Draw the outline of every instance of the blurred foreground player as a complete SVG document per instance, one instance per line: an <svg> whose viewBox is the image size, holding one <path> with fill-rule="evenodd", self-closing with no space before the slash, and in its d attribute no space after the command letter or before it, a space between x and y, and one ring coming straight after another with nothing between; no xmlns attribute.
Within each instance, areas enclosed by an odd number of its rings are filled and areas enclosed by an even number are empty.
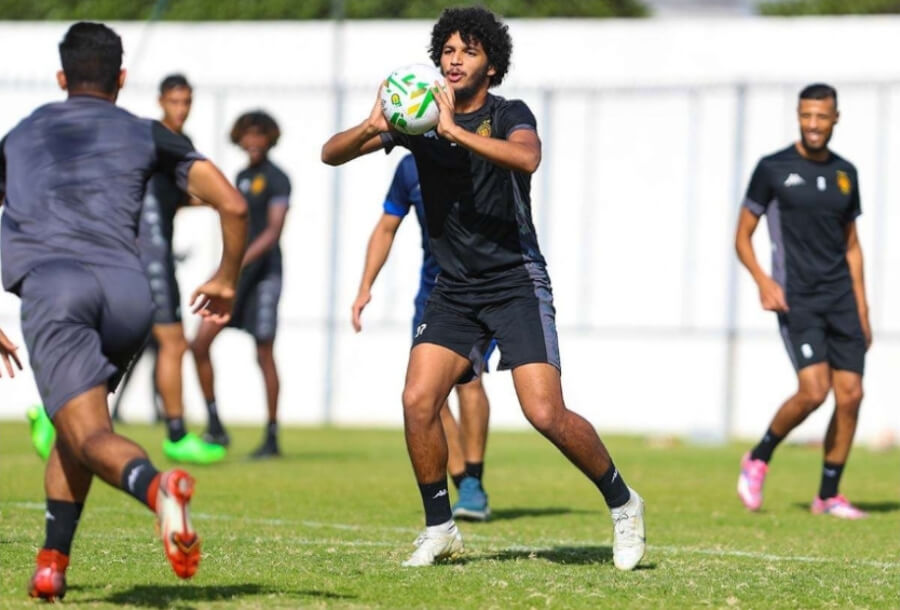
<svg viewBox="0 0 900 610"><path fill-rule="evenodd" d="M866 515L837 491L850 452L863 393L862 380L865 356L872 339L863 273L863 257L855 222L861 211L856 167L827 148L834 126L838 122L837 91L825 84L813 84L800 91L798 109L800 140L784 149L760 160L752 176L742 208L736 234L737 255L756 281L763 309L777 313L780 331L798 379L798 391L780 406L761 441L743 457L737 490L739 497L749 510L758 510L763 502L762 487L774 449L788 434L822 404L833 388L836 406L824 440L824 461L819 490L811 505L811 512L855 520ZM767 275L758 264L751 239L762 214L766 214L773 247L772 276Z"/></svg>
<svg viewBox="0 0 900 610"><path fill-rule="evenodd" d="M247 331L256 341L257 358L264 380L267 404L267 423L262 444L252 452L251 457L262 458L279 456L277 413L280 384L274 356L274 344L277 328L277 313L282 287L282 256L279 242L289 205L291 186L287 175L268 158L268 153L278 142L280 130L274 119L265 112L255 111L240 115L231 130L231 140L247 153L249 166L237 174L236 185L247 201L249 212L249 244L243 259L241 275L232 316L228 325ZM227 446L229 438L219 418L214 389L214 373L210 356L210 345L224 326L208 319L201 326L191 345L201 386L208 409L209 421L203 440Z"/></svg>
<svg viewBox="0 0 900 610"><path fill-rule="evenodd" d="M94 475L130 494L156 513L167 559L181 579L193 576L200 560L200 541L190 522L188 505L195 487L191 476L179 469L158 473L141 447L113 432L106 399L149 334L152 317L152 299L136 246L137 225L147 179L155 171L166 171L194 196L213 205L221 215L224 249L221 265L210 281L198 288L192 299L201 315L226 321L232 304L246 232L246 204L216 168L158 122L137 118L114 104L126 74L121 68L122 44L119 36L102 24L80 22L70 27L59 47L63 70L57 74L59 85L69 93L66 101L40 107L0 140L0 189L5 209L0 227L3 288L20 296L22 329L40 394L57 431L57 440L45 470L46 535L29 588L29 595L53 600L66 594L65 576L73 536Z"/></svg>
<svg viewBox="0 0 900 610"><path fill-rule="evenodd" d="M462 551L462 540L451 513L446 481L447 445L438 413L451 390L472 367L479 371L487 345L495 337L501 352L500 369L510 369L519 401L527 419L598 487L611 511L614 524L613 556L616 567L627 571L637 566L645 551L643 501L636 492L628 488L590 422L566 408L562 397L559 350L550 282L531 218L530 179L542 159L534 116L523 102L490 95L487 89L500 84L509 66L512 44L507 27L484 8L445 9L432 31L430 58L440 68L449 86L432 89L441 111L436 130L417 137L391 131L382 112L379 94L370 115L361 124L331 137L322 148L322 161L336 166L373 151L401 145L412 150L418 168L431 248L441 270L411 350L403 401L407 447L423 501L426 526L405 566L425 566Z"/></svg>
<svg viewBox="0 0 900 610"><path fill-rule="evenodd" d="M187 432L184 421L182 370L183 357L188 348L182 323L180 290L177 283L173 247L174 217L179 208L191 202L203 203L189 197L176 183L172 176L164 172L157 172L149 180L140 219L138 243L142 262L149 280L155 310L151 337L156 345L154 376L155 387L161 398L166 421L167 435L163 442L163 452L170 460L193 463L213 463L225 458L226 449L221 445L206 442L195 434ZM192 87L183 75L173 74L162 79L159 90L159 103L163 113L162 124L193 148L190 139L182 133L192 105Z"/></svg>
<svg viewBox="0 0 900 610"><path fill-rule="evenodd" d="M420 275L420 286L414 302L415 311L412 323L412 336L414 340L423 318L426 304L436 283L440 269L430 251L424 205L413 155L407 155L399 163L383 206L383 214L373 231L368 243L363 274L357 296L352 307L352 322L356 331L361 332L361 312L371 300L371 289L388 256L399 226L413 207L422 235L423 260ZM490 511L487 495L482 484L490 405L480 377L473 371L466 382L456 385L460 423L456 421L446 400L440 414L448 447L448 471L458 491L458 501L451 507L454 518L482 521L489 519ZM492 340L484 355L483 370L487 371L488 361L496 346L496 342Z"/></svg>

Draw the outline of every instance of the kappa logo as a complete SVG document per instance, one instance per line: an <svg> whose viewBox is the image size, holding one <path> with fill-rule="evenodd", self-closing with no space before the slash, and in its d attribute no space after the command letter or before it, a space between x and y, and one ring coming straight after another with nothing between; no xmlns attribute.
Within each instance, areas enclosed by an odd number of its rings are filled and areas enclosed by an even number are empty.
<svg viewBox="0 0 900 610"><path fill-rule="evenodd" d="M423 323L418 326L416 330L415 338L417 338L423 334L427 327L427 324Z"/></svg>
<svg viewBox="0 0 900 610"><path fill-rule="evenodd" d="M797 173L791 173L783 183L785 187L800 186L806 184L805 180Z"/></svg>
<svg viewBox="0 0 900 610"><path fill-rule="evenodd" d="M819 191L825 191L827 187L827 183L825 177L823 176L818 176L817 179L817 187Z"/></svg>
<svg viewBox="0 0 900 610"><path fill-rule="evenodd" d="M812 347L808 343L804 343L801 347L801 352L803 356L807 359L813 358L814 353Z"/></svg>
<svg viewBox="0 0 900 610"><path fill-rule="evenodd" d="M433 129L423 134L425 138L436 139L440 138L439 137L435 129Z"/></svg>
<svg viewBox="0 0 900 610"><path fill-rule="evenodd" d="M436 499L448 495L448 492L446 488L437 492L432 498L432 499Z"/></svg>
<svg viewBox="0 0 900 610"><path fill-rule="evenodd" d="M132 470L129 474L127 481L127 485L128 489L133 491L135 483L136 483L141 471L144 469L144 465L139 465Z"/></svg>

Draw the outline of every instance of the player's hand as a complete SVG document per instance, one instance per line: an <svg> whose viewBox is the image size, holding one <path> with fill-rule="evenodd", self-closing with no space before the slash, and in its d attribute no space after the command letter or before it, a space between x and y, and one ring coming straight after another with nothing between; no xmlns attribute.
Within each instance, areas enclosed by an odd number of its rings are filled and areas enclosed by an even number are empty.
<svg viewBox="0 0 900 610"><path fill-rule="evenodd" d="M383 112L381 100L381 95L384 85L383 83L379 86L374 105L367 120L368 126L379 133L387 132L391 128Z"/></svg>
<svg viewBox="0 0 900 610"><path fill-rule="evenodd" d="M455 94L452 87L438 81L435 81L432 91L440 111L438 123L436 128L439 135L451 141L454 141L453 133L457 127L455 120Z"/></svg>
<svg viewBox="0 0 900 610"><path fill-rule="evenodd" d="M0 358L9 377L15 377L15 370L11 364L15 363L20 371L24 369L16 353L18 348L0 329ZM2 377L2 370L0 370L0 377Z"/></svg>
<svg viewBox="0 0 900 610"><path fill-rule="evenodd" d="M361 319L361 315L364 308L371 301L371 293L367 290L361 289L358 294L352 306L352 323L353 327L357 333L362 330Z"/></svg>
<svg viewBox="0 0 900 610"><path fill-rule="evenodd" d="M230 319L235 297L235 288L233 283L214 276L211 280L200 286L193 292L190 302L192 312L199 315L205 319L224 326Z"/></svg>
<svg viewBox="0 0 900 610"><path fill-rule="evenodd" d="M790 310L789 309L784 292L781 286L770 277L766 277L758 283L760 301L764 310L784 313Z"/></svg>

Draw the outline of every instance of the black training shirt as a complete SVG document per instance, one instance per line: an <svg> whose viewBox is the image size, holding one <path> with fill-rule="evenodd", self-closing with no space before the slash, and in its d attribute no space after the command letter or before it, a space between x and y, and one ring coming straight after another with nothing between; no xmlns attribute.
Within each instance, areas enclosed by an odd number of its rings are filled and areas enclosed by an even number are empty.
<svg viewBox="0 0 900 610"><path fill-rule="evenodd" d="M857 171L853 165L832 152L826 162L816 162L805 158L792 146L761 159L752 176L743 206L758 217L766 213L772 243L773 259L773 277L785 290L789 305L826 303L852 292L852 282L846 258L846 229L861 213Z"/></svg>
<svg viewBox="0 0 900 610"><path fill-rule="evenodd" d="M434 130L418 136L411 136L392 131L381 135L388 153L395 145L405 146L413 153L418 170L431 250L441 269L439 284L450 290L489 289L530 282L536 265L543 269L545 262L539 248L531 213L530 174L505 169L439 136ZM474 112L454 115L456 123L468 131L506 140L512 132L521 129L536 131L536 120L529 108L520 100L509 100L489 94L486 103Z"/></svg>

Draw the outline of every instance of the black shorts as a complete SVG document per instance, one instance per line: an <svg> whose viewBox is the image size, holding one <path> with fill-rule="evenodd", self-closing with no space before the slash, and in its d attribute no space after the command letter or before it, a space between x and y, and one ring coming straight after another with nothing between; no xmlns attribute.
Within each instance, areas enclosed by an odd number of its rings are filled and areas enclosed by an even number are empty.
<svg viewBox="0 0 900 610"><path fill-rule="evenodd" d="M855 301L851 295L849 299L843 299L838 307L824 311L815 307L805 307L801 305L791 305L790 311L778 314L779 327L787 352L796 371L815 364L827 362L832 369L852 371L862 375L864 371L866 348L866 342Z"/></svg>
<svg viewBox="0 0 900 610"><path fill-rule="evenodd" d="M501 355L498 369L512 369L528 363L548 363L561 370L561 366L551 286L547 275L543 273L528 284L477 294L452 294L442 289L440 282L431 295L413 341L413 346L423 343L438 344L455 352L471 361L474 374L481 374L484 364L484 355L492 339L496 339Z"/></svg>
<svg viewBox="0 0 900 610"><path fill-rule="evenodd" d="M144 258L143 262L150 286L153 302L155 307L153 324L173 324L182 322L180 303L180 293L175 274L175 265L174 258L170 251L167 255L152 259Z"/></svg>
<svg viewBox="0 0 900 610"><path fill-rule="evenodd" d="M257 343L272 342L276 334L278 319L277 315L282 286L282 269L273 265L268 266L242 274L238 284L234 308L228 326L244 330L253 336Z"/></svg>
<svg viewBox="0 0 900 610"><path fill-rule="evenodd" d="M84 265L67 259L40 264L25 276L20 288L22 329L37 387L48 415L52 418L69 400L102 383L106 383L109 391L113 391L149 336L153 311L147 278L141 271L122 268Z"/></svg>

